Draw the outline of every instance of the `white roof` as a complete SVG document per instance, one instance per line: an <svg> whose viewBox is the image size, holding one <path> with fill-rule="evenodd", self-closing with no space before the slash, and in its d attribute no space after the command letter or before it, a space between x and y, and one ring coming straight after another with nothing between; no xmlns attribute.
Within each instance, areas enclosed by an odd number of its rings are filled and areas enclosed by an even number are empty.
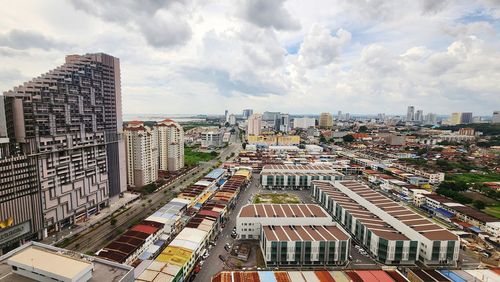
<svg viewBox="0 0 500 282"><path fill-rule="evenodd" d="M65 256L57 253L46 251L42 249L30 246L10 257L7 261L8 264L24 268L25 269L33 269L33 271L49 277L63 277L71 280L78 279L84 274L91 271L93 268L93 264L89 262Z"/></svg>
<svg viewBox="0 0 500 282"><path fill-rule="evenodd" d="M208 186L212 184L212 182L203 180L199 181L198 180L195 184L195 185Z"/></svg>

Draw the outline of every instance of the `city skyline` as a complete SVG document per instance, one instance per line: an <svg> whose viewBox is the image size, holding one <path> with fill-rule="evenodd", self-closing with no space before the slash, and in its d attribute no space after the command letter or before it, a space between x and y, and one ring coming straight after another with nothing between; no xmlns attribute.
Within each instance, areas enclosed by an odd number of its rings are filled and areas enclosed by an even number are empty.
<svg viewBox="0 0 500 282"><path fill-rule="evenodd" d="M138 6L133 2L125 2L119 7L98 2L70 1L56 4L22 1L9 4L0 20L0 63L0 90L6 91L33 77L61 64L64 55L103 52L120 58L122 63L124 114L173 112L178 113L218 113L227 108L242 110L250 107L256 112L263 112L271 105L280 105L278 111L300 114L322 113L329 110L363 114L404 114L406 106L412 105L427 112L446 114L453 112L472 112L477 115L490 116L500 102L498 85L494 83L500 75L496 67L500 61L498 32L500 10L490 1L466 1L433 3L429 1L413 1L401 6L396 1L325 4L320 0L306 7L297 1L280 1L269 3L258 1L228 1L200 4L196 1L160 2ZM258 13L259 9L267 9L269 13Z"/></svg>

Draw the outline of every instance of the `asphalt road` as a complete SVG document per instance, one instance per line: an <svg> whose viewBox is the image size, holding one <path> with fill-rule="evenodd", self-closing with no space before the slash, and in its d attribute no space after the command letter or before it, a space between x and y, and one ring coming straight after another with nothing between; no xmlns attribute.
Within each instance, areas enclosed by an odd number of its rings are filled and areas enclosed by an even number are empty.
<svg viewBox="0 0 500 282"><path fill-rule="evenodd" d="M115 225L111 225L110 221L107 220L101 224L79 234L76 240L73 241L64 248L84 253L89 252L95 252L99 250L127 229L133 223L142 220L173 198L179 192L193 182L204 176L210 168L214 166L219 160L223 161L234 152L236 154L241 148L241 143L230 143L227 147L223 148L218 158L202 164L192 172L177 179L168 185L156 192L146 196L132 205L127 211L114 216L117 221Z"/></svg>
<svg viewBox="0 0 500 282"><path fill-rule="evenodd" d="M248 204L253 194L257 193L259 189L259 174L254 174L248 188L241 192L235 208L231 212L229 218L224 228L219 235L215 245L209 252L209 257L204 262L200 272L196 276L194 280L200 282L211 281L212 276L224 269L225 265L219 258L219 255L223 255L226 259L228 257L229 253L225 251L224 247L226 243L233 244L234 240L230 235L236 224L236 218L243 205Z"/></svg>

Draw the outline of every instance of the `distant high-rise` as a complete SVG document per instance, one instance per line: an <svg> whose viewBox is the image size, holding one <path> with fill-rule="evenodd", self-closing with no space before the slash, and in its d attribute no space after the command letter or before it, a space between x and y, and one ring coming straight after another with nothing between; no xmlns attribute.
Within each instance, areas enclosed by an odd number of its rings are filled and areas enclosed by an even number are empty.
<svg viewBox="0 0 500 282"><path fill-rule="evenodd" d="M134 187L140 187L152 183L158 179L158 165L159 161L158 157L157 138L157 133L156 128L152 128L145 126L143 122L137 121L133 121L128 123L124 130L127 161L127 185Z"/></svg>
<svg viewBox="0 0 500 282"><path fill-rule="evenodd" d="M246 119L250 117L253 113L253 109L244 109L243 112L243 118Z"/></svg>
<svg viewBox="0 0 500 282"><path fill-rule="evenodd" d="M295 128L299 128L306 129L310 127L314 127L315 126L316 118L302 117L300 118L294 118L293 121L293 127Z"/></svg>
<svg viewBox="0 0 500 282"><path fill-rule="evenodd" d="M225 110L224 114L225 122L229 122L229 114L228 110Z"/></svg>
<svg viewBox="0 0 500 282"><path fill-rule="evenodd" d="M414 110L415 110L414 106L408 106L407 110L406 121L414 121Z"/></svg>
<svg viewBox="0 0 500 282"><path fill-rule="evenodd" d="M427 115L426 113L424 120L424 124L429 125L433 125L437 124L437 118L436 114L432 113L428 113Z"/></svg>
<svg viewBox="0 0 500 282"><path fill-rule="evenodd" d="M284 132L288 132L290 129L290 119L289 114L280 114L278 122L278 130Z"/></svg>
<svg viewBox="0 0 500 282"><path fill-rule="evenodd" d="M40 191L43 210L45 233L58 230L62 227L84 219L90 214L95 212L121 193L126 190L126 169L122 122L120 67L119 59L105 54L93 54L67 56L65 64L4 93L8 136L12 144L10 154L26 157L37 166L32 175L36 175Z"/></svg>
<svg viewBox="0 0 500 282"><path fill-rule="evenodd" d="M460 116L460 124L468 124L472 123L473 117L473 113L471 112L462 112Z"/></svg>
<svg viewBox="0 0 500 282"><path fill-rule="evenodd" d="M453 125L457 125L460 124L461 120L461 113L459 112L453 112L451 115L449 120L449 124Z"/></svg>
<svg viewBox="0 0 500 282"><path fill-rule="evenodd" d="M424 117L423 112L423 110L417 110L414 118L414 121L419 122L423 122Z"/></svg>
<svg viewBox="0 0 500 282"><path fill-rule="evenodd" d="M500 123L500 111L494 111L492 117L492 123Z"/></svg>
<svg viewBox="0 0 500 282"><path fill-rule="evenodd" d="M177 171L184 167L184 130L179 124L170 119L166 119L166 120L159 122L155 125L157 137L157 144L159 160L159 170L166 171Z"/></svg>
<svg viewBox="0 0 500 282"><path fill-rule="evenodd" d="M248 118L247 127L247 134L249 135L253 135L257 136L261 134L262 122L262 115L260 114L253 114Z"/></svg>
<svg viewBox="0 0 500 282"><path fill-rule="evenodd" d="M322 128L331 128L333 125L333 118L331 114L329 113L321 113L319 119L319 127Z"/></svg>
<svg viewBox="0 0 500 282"><path fill-rule="evenodd" d="M337 116L337 120L342 120L342 111L339 110Z"/></svg>
<svg viewBox="0 0 500 282"><path fill-rule="evenodd" d="M237 121L236 116L234 114L230 114L232 115L229 115L229 119L228 121L230 125L236 125Z"/></svg>

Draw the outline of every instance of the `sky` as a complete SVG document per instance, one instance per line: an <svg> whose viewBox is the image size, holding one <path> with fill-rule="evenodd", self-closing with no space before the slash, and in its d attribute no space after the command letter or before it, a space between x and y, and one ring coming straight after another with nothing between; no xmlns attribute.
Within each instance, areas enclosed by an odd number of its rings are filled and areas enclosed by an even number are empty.
<svg viewBox="0 0 500 282"><path fill-rule="evenodd" d="M408 104L427 113L449 114L456 111L472 112L476 115L491 115L494 110L500 110L500 0L494 0L307 0L154 0L150 1L116 0L32 0L0 1L0 91L4 92L63 63L65 55L103 52L120 58L123 107L124 114L223 114L224 110L238 114L245 108L253 108L254 112L279 111L294 114L313 114L340 111L361 114L405 114Z"/></svg>

